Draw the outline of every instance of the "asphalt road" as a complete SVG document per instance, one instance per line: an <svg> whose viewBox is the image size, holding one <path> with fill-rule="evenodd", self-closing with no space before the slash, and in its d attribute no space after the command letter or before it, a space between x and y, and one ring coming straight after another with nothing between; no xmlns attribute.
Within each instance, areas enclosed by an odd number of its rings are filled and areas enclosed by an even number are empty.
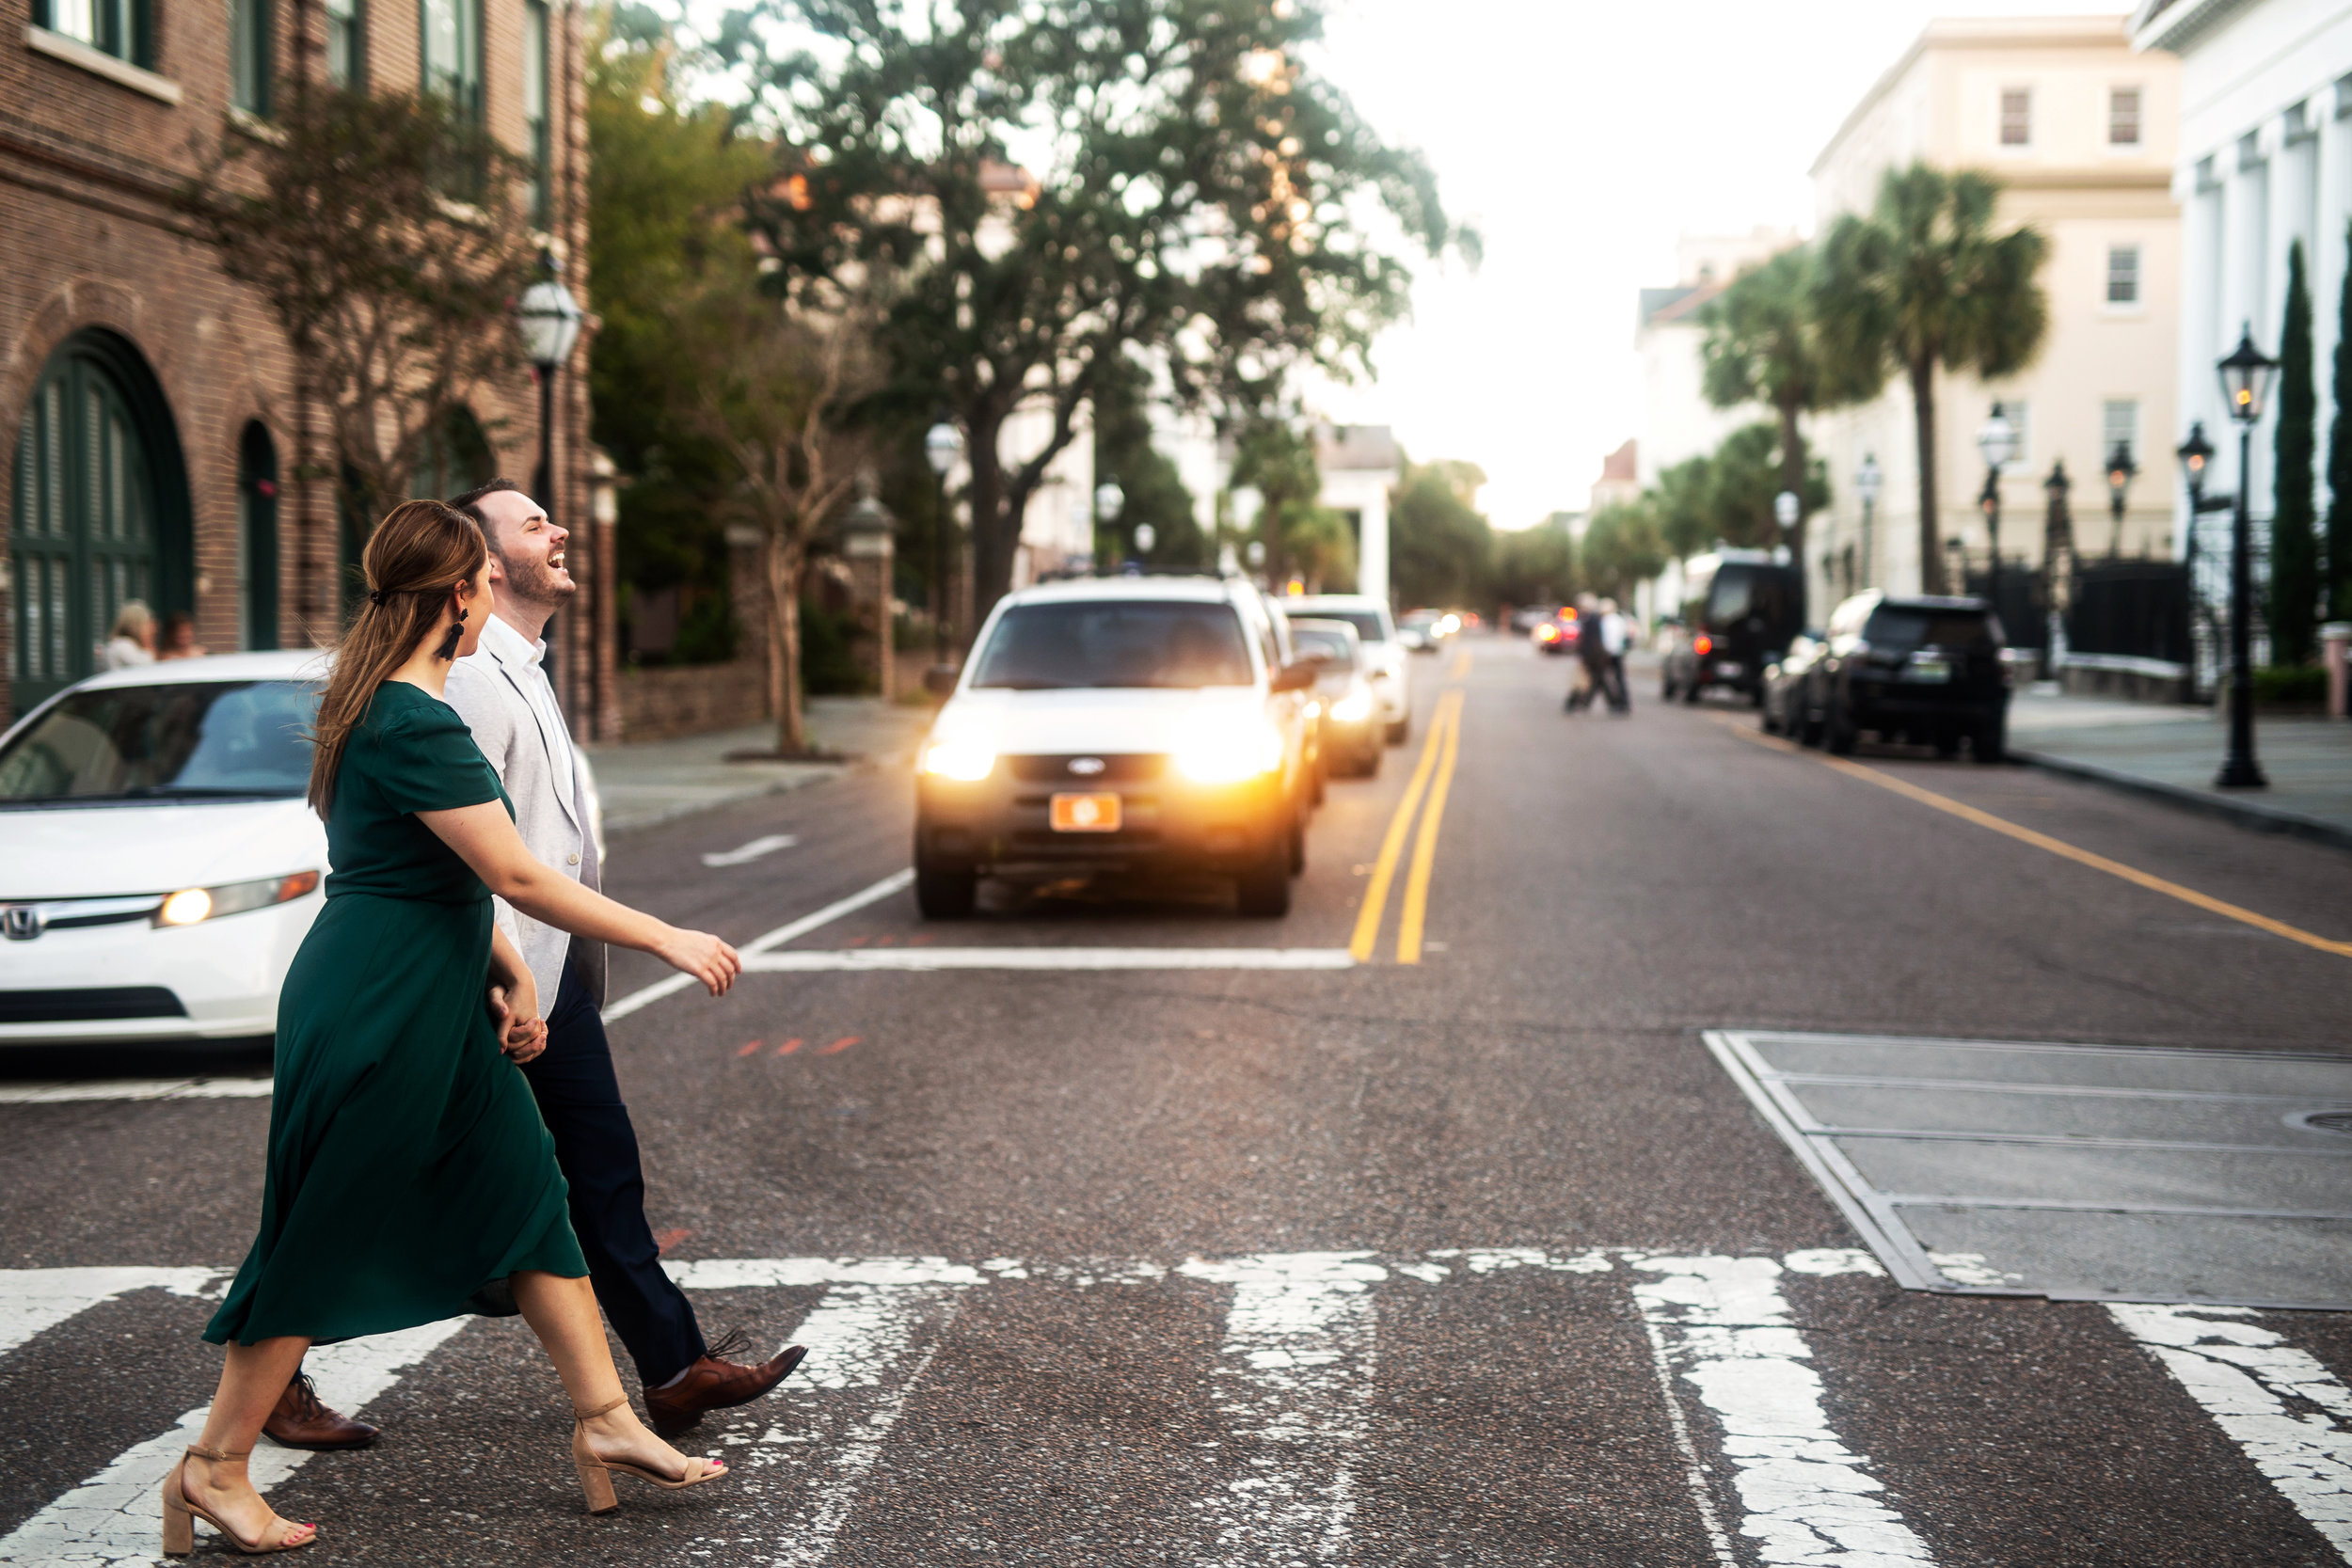
<svg viewBox="0 0 2352 1568"><path fill-rule="evenodd" d="M1565 665L1491 640L1416 661L1418 731L1374 782L1334 781L1289 918L1243 922L1215 886L992 888L971 923L926 926L903 888L912 792L880 769L682 819L614 841L611 892L743 943L860 894L870 900L784 942L724 1000L675 992L635 1005L612 1031L646 1158L651 1216L709 1325L817 1347L788 1393L700 1429L739 1469L732 1482L678 1497L625 1491L621 1514L587 1519L569 1471L561 1390L514 1320L328 1352L321 1381L387 1427L375 1450L312 1458L272 1493L287 1516L326 1522L310 1561L394 1563L2327 1564L2352 1544L2352 1321L2329 1312L2217 1315L2307 1373L2282 1418L2323 1453L2299 1470L2097 1303L1922 1294L1897 1288L1708 1052L1701 1032L1725 1027L2343 1053L2352 960L1954 814L1961 806L2330 942L2352 938L2352 858L2031 771L1865 747L1860 772L1760 741L1745 709L1660 705L1645 677L1630 720L1561 715ZM213 1385L203 1293L250 1240L267 1100L0 1104L0 1561L131 1561L152 1550L152 1458ZM152 1060L0 1063L15 1077L158 1071ZM1392 836L1394 867L1365 961L1363 903ZM661 978L649 960L621 958L615 1001ZM702 858L787 833L794 846L719 867ZM1391 827L1417 777L1445 810ZM1399 962L1400 924L1426 910L1419 961ZM1427 748L1433 716L1457 701L1457 739Z"/></svg>

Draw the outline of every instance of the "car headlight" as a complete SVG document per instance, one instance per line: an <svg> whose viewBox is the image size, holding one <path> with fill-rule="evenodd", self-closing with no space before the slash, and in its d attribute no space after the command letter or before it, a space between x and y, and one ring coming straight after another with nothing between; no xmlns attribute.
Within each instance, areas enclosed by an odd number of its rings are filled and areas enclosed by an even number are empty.
<svg viewBox="0 0 2352 1568"><path fill-rule="evenodd" d="M1177 773L1191 782L1202 784L1232 784L1251 780L1281 768L1284 747L1282 736L1269 725L1250 725L1232 732L1198 736L1179 747L1173 755Z"/></svg>
<svg viewBox="0 0 2352 1568"><path fill-rule="evenodd" d="M1323 711L1320 700L1311 700L1304 705L1303 716L1308 719L1314 719L1319 717Z"/></svg>
<svg viewBox="0 0 2352 1568"><path fill-rule="evenodd" d="M933 743L925 750L922 770L931 775L958 782L978 782L987 779L994 768L996 757L993 748L970 741L946 740Z"/></svg>
<svg viewBox="0 0 2352 1568"><path fill-rule="evenodd" d="M1363 690L1351 691L1332 705L1331 714L1334 720L1345 723L1351 723L1366 720L1371 715L1372 702L1370 692Z"/></svg>
<svg viewBox="0 0 2352 1568"><path fill-rule="evenodd" d="M316 890L322 878L317 870L307 870L281 877L257 879L206 888L191 888L176 891L166 897L152 918L157 927L183 927L296 899Z"/></svg>

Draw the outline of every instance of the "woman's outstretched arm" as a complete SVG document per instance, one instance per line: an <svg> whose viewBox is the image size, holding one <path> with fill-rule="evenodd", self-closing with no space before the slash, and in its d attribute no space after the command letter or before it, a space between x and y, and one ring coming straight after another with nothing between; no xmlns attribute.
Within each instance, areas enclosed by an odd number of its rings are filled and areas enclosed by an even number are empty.
<svg viewBox="0 0 2352 1568"><path fill-rule="evenodd" d="M501 803L491 801L465 808L418 812L417 816L468 863L494 894L531 917L576 935L647 952L701 981L712 995L725 993L740 971L740 958L731 946L711 934L678 928L607 897L536 860L520 838Z"/></svg>

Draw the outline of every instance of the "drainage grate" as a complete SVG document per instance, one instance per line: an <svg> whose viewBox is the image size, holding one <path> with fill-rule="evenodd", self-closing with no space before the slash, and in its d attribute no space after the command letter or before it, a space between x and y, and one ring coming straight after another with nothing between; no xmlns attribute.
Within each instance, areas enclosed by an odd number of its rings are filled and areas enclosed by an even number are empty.
<svg viewBox="0 0 2352 1568"><path fill-rule="evenodd" d="M1771 1033L1709 1032L1708 1047L1900 1284L1918 1290L2080 1299L2340 1308L2352 1307L2352 1058L2282 1053Z"/></svg>

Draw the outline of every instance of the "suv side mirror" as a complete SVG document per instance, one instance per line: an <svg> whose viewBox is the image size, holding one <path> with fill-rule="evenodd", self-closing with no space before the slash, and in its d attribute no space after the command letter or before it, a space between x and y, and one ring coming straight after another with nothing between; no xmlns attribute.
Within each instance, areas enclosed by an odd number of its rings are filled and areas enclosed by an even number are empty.
<svg viewBox="0 0 2352 1568"><path fill-rule="evenodd" d="M922 683L926 690L934 695L946 696L954 691L960 677L960 671L955 667L943 664L930 667L923 673Z"/></svg>
<svg viewBox="0 0 2352 1568"><path fill-rule="evenodd" d="M1269 692L1278 693L1308 689L1315 684L1319 672L1318 663L1309 660L1296 660L1283 667L1270 677Z"/></svg>

